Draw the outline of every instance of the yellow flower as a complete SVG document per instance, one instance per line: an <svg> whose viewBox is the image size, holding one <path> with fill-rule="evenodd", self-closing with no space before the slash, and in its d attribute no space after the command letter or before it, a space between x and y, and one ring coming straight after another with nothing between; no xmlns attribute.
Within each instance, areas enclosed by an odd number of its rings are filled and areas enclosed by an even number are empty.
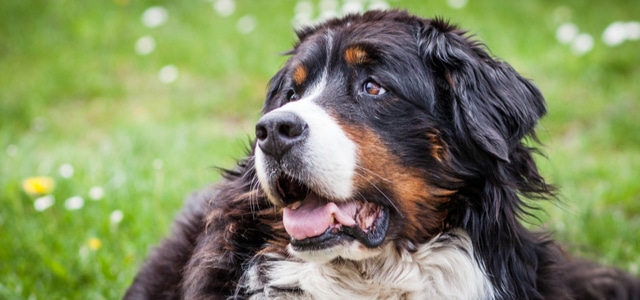
<svg viewBox="0 0 640 300"><path fill-rule="evenodd" d="M43 195L50 194L53 190L55 184L53 179L50 177L31 177L24 179L22 183L22 187L25 192L30 195Z"/></svg>
<svg viewBox="0 0 640 300"><path fill-rule="evenodd" d="M89 249L95 251L101 248L101 243L100 239L93 237L95 238L90 238L87 243Z"/></svg>

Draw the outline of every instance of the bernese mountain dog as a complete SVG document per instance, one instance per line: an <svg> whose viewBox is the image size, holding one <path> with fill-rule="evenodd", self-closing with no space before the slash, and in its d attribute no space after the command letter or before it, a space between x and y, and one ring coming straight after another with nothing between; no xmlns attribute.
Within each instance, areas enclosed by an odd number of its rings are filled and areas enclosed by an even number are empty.
<svg viewBox="0 0 640 300"><path fill-rule="evenodd" d="M541 92L506 63L491 56L486 48L455 26L440 19L424 19L399 10L354 14L298 30L298 40L283 68L272 79L250 153L236 168L225 172L222 182L191 197L182 215L176 220L172 234L153 250L124 297L128 299L594 299L640 299L640 281L628 273L572 257L546 234L529 230L521 220L530 213L536 199L554 199L554 188L542 178L533 158L536 122L547 112Z"/></svg>

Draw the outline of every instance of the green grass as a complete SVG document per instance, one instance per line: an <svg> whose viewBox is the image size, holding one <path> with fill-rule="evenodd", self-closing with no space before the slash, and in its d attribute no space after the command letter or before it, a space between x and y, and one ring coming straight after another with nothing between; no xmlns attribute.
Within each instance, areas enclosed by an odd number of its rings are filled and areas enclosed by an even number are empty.
<svg viewBox="0 0 640 300"><path fill-rule="evenodd" d="M172 219L179 211L185 195L220 178L214 167L230 167L243 156L261 108L267 82L286 59L278 54L288 49L294 41L291 26L296 1L238 1L234 15L219 17L207 1L42 1L3 0L0 4L0 208L0 299L112 299L121 297L150 248L168 233ZM404 7L423 16L441 15L469 29L487 44L495 55L503 58L538 85L547 97L550 112L539 128L548 158L538 160L548 180L561 186L563 205L546 204L547 213L541 215L545 227L555 232L558 239L582 255L639 273L640 257L640 84L640 41L627 42L617 47L606 47L599 38L607 25L616 20L637 20L640 2L621 1L604 6L596 1L577 1L562 3L571 13L558 13L556 1L503 2L497 1L471 1L461 10L452 9L443 1L416 4L411 1L391 1L392 6ZM21 190L22 179L33 176L51 176L56 182L54 206L42 212L35 211L32 198ZM596 39L594 49L581 57L573 54L568 46L556 42L555 31L564 20L573 22ZM169 11L168 23L156 28L146 28L139 19L146 7L161 4ZM136 40L146 34L155 37L156 49L144 57L133 52ZM165 85L156 78L160 68L171 63L179 68L178 81ZM247 35L237 33L236 22L244 15L254 16L259 26ZM65 210L64 201L77 194L85 199L84 208L74 211ZM105 197L97 202L89 199L88 190L95 185L105 189ZM63 178L57 170L68 162L75 170L72 178ZM123 221L115 225L108 218L115 210L123 211ZM97 237L101 246L92 251L88 242Z"/></svg>

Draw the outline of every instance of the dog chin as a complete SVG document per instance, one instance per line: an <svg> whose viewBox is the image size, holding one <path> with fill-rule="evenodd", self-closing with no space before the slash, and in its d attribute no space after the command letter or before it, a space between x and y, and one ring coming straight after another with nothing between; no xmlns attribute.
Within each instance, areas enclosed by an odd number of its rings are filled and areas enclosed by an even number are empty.
<svg viewBox="0 0 640 300"><path fill-rule="evenodd" d="M311 250L297 250L291 245L288 246L288 252L292 256L305 261L319 263L327 263L339 258L349 260L358 261L374 257L378 255L382 252L382 246L374 248L369 248L356 240L346 243L333 246L328 248Z"/></svg>

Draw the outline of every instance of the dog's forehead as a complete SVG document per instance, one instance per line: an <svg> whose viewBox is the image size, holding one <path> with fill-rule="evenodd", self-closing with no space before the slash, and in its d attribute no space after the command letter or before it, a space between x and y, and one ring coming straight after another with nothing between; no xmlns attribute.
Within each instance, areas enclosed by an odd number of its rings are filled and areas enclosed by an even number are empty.
<svg viewBox="0 0 640 300"><path fill-rule="evenodd" d="M316 61L320 58L324 58L326 63L332 60L339 59L351 65L363 64L369 62L376 53L392 47L411 42L412 38L408 29L409 25L401 21L390 19L379 19L371 20L364 18L355 18L347 22L334 24L330 22L309 32L302 36L292 53L292 59L295 70L300 74L299 65L306 65L307 71L312 64L311 60Z"/></svg>
<svg viewBox="0 0 640 300"><path fill-rule="evenodd" d="M388 91L393 91L396 96L403 97L403 102L417 104L423 107L431 107L432 98L424 95L433 95L433 73L426 69L420 51L420 33L424 24L418 19L366 19L366 14L347 22L335 24L330 22L304 34L294 49L284 71L285 77L290 88L302 97L322 86L331 86L322 96L332 98L331 94L344 95L357 89L368 80L374 80Z"/></svg>

